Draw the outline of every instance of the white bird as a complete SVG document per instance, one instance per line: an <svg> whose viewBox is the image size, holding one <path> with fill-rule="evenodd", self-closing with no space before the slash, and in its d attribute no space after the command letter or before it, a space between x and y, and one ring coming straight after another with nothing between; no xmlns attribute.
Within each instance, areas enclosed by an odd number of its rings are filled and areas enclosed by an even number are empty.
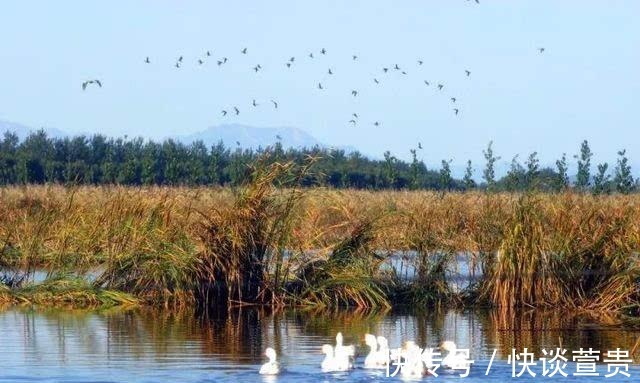
<svg viewBox="0 0 640 383"><path fill-rule="evenodd" d="M272 348L268 348L265 350L265 354L268 358L268 362L262 365L260 369L259 374L264 375L276 375L280 373L280 368L279 364L276 359L276 351Z"/></svg>
<svg viewBox="0 0 640 383"><path fill-rule="evenodd" d="M424 376L426 372L422 358L421 348L413 341L407 341L400 355L404 358L404 363L401 367L401 376L407 378L420 378Z"/></svg>
<svg viewBox="0 0 640 383"><path fill-rule="evenodd" d="M346 364L347 368L345 369L352 369L353 365L352 360L355 355L355 346L352 345L346 346L343 345L343 336L341 332L338 332L336 336L336 345L334 349L334 357L342 364Z"/></svg>
<svg viewBox="0 0 640 383"><path fill-rule="evenodd" d="M350 360L347 358L338 359L334 351L334 347L328 344L322 345L322 351L325 355L325 357L321 364L321 368L323 372L339 372L348 371L350 368Z"/></svg>
<svg viewBox="0 0 640 383"><path fill-rule="evenodd" d="M378 365L384 368L389 364L390 352L388 342L386 338L382 336L377 336L378 350Z"/></svg>
<svg viewBox="0 0 640 383"><path fill-rule="evenodd" d="M377 340L375 336L371 334L365 334L365 343L370 349L370 350L364 361L364 368L371 369L378 368L378 362L379 358L378 353L378 344Z"/></svg>
<svg viewBox="0 0 640 383"><path fill-rule="evenodd" d="M449 353L442 359L441 365L443 368L456 369L467 369L469 362L464 354L458 353L457 347L455 343L451 341L446 341L441 344L440 348Z"/></svg>

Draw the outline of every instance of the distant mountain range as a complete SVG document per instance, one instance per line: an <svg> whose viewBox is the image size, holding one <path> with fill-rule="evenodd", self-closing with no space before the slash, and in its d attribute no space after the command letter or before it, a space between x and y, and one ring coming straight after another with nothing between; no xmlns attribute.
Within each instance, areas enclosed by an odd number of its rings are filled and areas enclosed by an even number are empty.
<svg viewBox="0 0 640 383"><path fill-rule="evenodd" d="M280 141L284 147L291 147L295 148L319 146L326 146L308 133L300 129L291 127L272 127L258 128L250 126L238 124L226 124L212 127L200 132L188 135L168 137L184 143L191 143L200 140L209 145L222 141L227 146L234 146L238 144L244 148L254 148L263 147L275 144L280 136Z"/></svg>
<svg viewBox="0 0 640 383"><path fill-rule="evenodd" d="M177 135L166 137L187 144L200 140L208 146L214 145L221 141L228 147L234 147L239 143L242 148L253 148L264 147L275 144L279 140L285 148L297 148L318 146L326 148L331 146L321 142L308 133L300 129L292 127L255 127L238 124L226 124L210 127L200 132L187 135ZM0 136L7 132L15 132L21 141L30 133L39 130L21 124L8 121L0 120ZM61 130L52 128L42 128L48 136L58 138L71 135ZM345 146L340 146L347 152L354 152L356 148Z"/></svg>
<svg viewBox="0 0 640 383"><path fill-rule="evenodd" d="M2 137L5 132L11 132L16 134L21 141L25 139L30 133L38 131L40 129L35 129L21 124L3 120L0 120L0 137ZM53 128L42 128L46 132L49 137L54 137L58 138L67 136L68 134L59 129Z"/></svg>

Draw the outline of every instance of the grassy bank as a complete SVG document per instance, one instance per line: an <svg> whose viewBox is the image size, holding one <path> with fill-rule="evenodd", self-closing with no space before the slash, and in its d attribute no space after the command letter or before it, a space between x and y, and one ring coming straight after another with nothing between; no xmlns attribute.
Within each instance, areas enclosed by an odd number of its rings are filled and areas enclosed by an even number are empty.
<svg viewBox="0 0 640 383"><path fill-rule="evenodd" d="M75 288L97 295L91 298L79 296L78 301L121 303L103 294L122 294L124 304L130 295L141 302L172 305L266 304L281 305L382 307L404 304L484 304L509 309L519 307L559 307L596 312L637 312L640 301L640 259L640 196L596 196L569 192L561 194L438 193L421 191L391 191L377 192L295 188L307 170L288 164L257 166L250 181L241 188L159 188L31 186L0 188L0 297L0 301L16 301L30 290L47 290L46 299L30 298L34 303L68 301L55 289L46 289L46 283L61 283L60 275L90 273L91 281ZM462 267L478 275L473 284L457 290L450 279L453 271ZM36 270L47 271L45 284L35 284L27 279Z"/></svg>

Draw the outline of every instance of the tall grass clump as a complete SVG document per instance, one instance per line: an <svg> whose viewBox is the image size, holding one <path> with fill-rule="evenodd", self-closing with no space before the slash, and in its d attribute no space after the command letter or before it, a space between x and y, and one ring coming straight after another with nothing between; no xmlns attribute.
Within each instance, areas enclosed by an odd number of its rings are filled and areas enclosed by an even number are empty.
<svg viewBox="0 0 640 383"><path fill-rule="evenodd" d="M298 289L294 292L295 301L304 305L320 307L328 307L387 308L391 306L388 297L392 279L384 274L381 267L387 258L378 253L374 245L379 228L376 227L378 220L374 219L365 219L356 224L344 239L335 245L326 259L318 259L312 261L300 268L297 274L299 285Z"/></svg>
<svg viewBox="0 0 640 383"><path fill-rule="evenodd" d="M631 220L634 212L627 206L621 205L606 207L582 196L566 195L546 204L536 195L523 195L518 200L506 224L503 239L495 256L485 258L487 272L480 293L494 305L506 308L527 306L534 307L549 306L591 311L619 311L637 307L639 295L640 265L637 253L637 234L632 229Z"/></svg>
<svg viewBox="0 0 640 383"><path fill-rule="evenodd" d="M231 208L219 209L214 206L200 212L203 218L200 225L199 238L203 248L198 255L195 277L197 288L197 297L201 305L210 306L224 304L237 305L263 303L277 304L282 298L287 277L284 269L287 242L291 234L295 211L303 195L299 182L308 172L313 161L310 157L304 166L298 166L293 162L281 163L277 162L269 163L270 155L267 153L251 167L249 180L236 190Z"/></svg>

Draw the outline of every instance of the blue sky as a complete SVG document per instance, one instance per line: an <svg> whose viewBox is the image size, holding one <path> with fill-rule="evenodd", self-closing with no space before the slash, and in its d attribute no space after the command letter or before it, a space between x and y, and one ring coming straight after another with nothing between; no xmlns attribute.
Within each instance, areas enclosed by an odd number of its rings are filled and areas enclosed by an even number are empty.
<svg viewBox="0 0 640 383"><path fill-rule="evenodd" d="M0 86L0 118L36 127L54 127L69 131L160 138L173 133L189 134L227 121L259 126L291 126L302 128L328 144L354 146L366 153L379 154L388 149L404 158L419 140L425 148L420 155L428 163L437 164L446 157L462 163L468 158L478 162L488 141L493 139L496 150L506 161L519 152L523 160L530 151L538 150L542 163L551 163L564 152L575 154L582 139L588 139L599 160L614 161L616 151L625 147L635 163L640 163L640 118L636 110L640 94L640 23L640 2L572 0L489 1L388 1L122 1L94 2L28 1L3 2L0 14ZM81 91L82 80L99 77L105 86ZM221 117L220 110L236 106L242 110L239 117ZM391 70L386 76L381 70L397 63L408 75ZM207 49L213 54L204 66L196 65ZM353 112L360 114L358 126L352 127L348 123ZM184 56L183 68L177 70L173 65L178 56ZM230 62L219 68L214 60L227 56ZM281 104L277 112L267 104L274 98ZM284 65L291 55L297 58L291 70ZM251 68L257 63L264 68L257 75ZM357 98L350 95L352 88L360 91ZM326 87L322 92L316 88L319 81ZM437 82L445 85L441 92L436 89ZM537 47L546 47L544 54L538 54ZM261 106L251 107L254 97ZM152 65L142 62L149 55ZM449 97L458 98L455 107ZM461 109L456 117L452 107ZM246 46L248 55L239 53ZM467 79L465 69L473 72ZM312 51L316 59L306 57Z"/></svg>

